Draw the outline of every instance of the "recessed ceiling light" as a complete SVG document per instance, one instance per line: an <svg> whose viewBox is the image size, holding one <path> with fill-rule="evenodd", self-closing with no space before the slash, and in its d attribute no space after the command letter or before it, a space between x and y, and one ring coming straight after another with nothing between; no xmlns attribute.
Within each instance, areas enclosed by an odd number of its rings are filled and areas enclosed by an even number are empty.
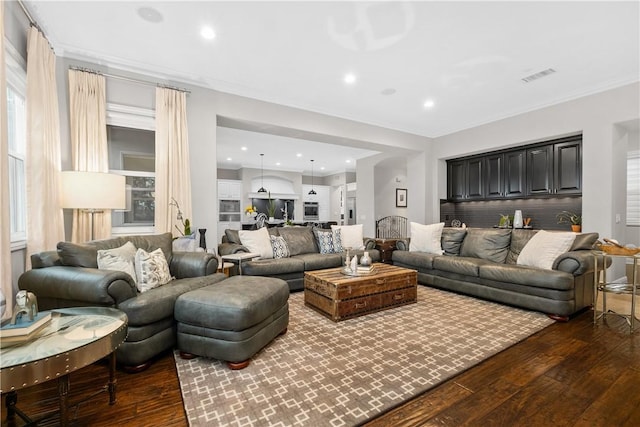
<svg viewBox="0 0 640 427"><path fill-rule="evenodd" d="M319 168L321 169L319 170L325 170L325 167L323 166Z"/></svg>
<svg viewBox="0 0 640 427"><path fill-rule="evenodd" d="M303 156L302 155L301 153L297 153L296 156L297 157L299 158Z"/></svg>
<svg viewBox="0 0 640 427"><path fill-rule="evenodd" d="M351 84L355 83L356 79L356 78L355 74L351 73L347 73L344 77L344 82L347 84Z"/></svg>
<svg viewBox="0 0 640 427"><path fill-rule="evenodd" d="M232 161L232 159L233 158L229 157L225 160L230 161Z"/></svg>
<svg viewBox="0 0 640 427"><path fill-rule="evenodd" d="M280 166L282 164L280 162L276 162L276 166Z"/></svg>
<svg viewBox="0 0 640 427"><path fill-rule="evenodd" d="M423 105L425 109L426 108L431 108L435 106L435 102L431 99L429 99L425 101Z"/></svg>
<svg viewBox="0 0 640 427"><path fill-rule="evenodd" d="M243 151L247 151L247 147L246 146L242 146L241 149Z"/></svg>
<svg viewBox="0 0 640 427"><path fill-rule="evenodd" d="M347 162L345 163L351 163L351 160L349 159L345 161Z"/></svg>
<svg viewBox="0 0 640 427"><path fill-rule="evenodd" d="M207 26L203 26L201 29L200 33L203 38L207 40L211 40L215 38L216 34L212 28Z"/></svg>
<svg viewBox="0 0 640 427"><path fill-rule="evenodd" d="M137 10L138 15L144 20L151 23L158 23L163 21L163 17L161 13L157 10L151 7L142 7Z"/></svg>

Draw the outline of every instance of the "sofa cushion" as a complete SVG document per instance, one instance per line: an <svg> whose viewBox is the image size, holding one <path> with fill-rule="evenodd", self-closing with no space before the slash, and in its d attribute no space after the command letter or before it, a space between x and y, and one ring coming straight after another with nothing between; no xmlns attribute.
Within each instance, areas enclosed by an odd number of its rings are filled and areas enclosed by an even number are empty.
<svg viewBox="0 0 640 427"><path fill-rule="evenodd" d="M309 254L300 254L295 257L304 261L304 271L310 271L338 267L342 265L342 258L341 254L322 254L313 253Z"/></svg>
<svg viewBox="0 0 640 427"><path fill-rule="evenodd" d="M392 257L394 264L398 264L409 265L416 268L423 269L433 269L433 260L439 255L417 252L412 252L404 250L397 250L392 252Z"/></svg>
<svg viewBox="0 0 640 427"><path fill-rule="evenodd" d="M260 254L260 258L269 259L273 258L273 250L270 237L267 228L262 228L257 230L240 230L239 235L242 245L246 247L250 252Z"/></svg>
<svg viewBox="0 0 640 427"><path fill-rule="evenodd" d="M59 242L57 245L58 254L62 265L69 266L79 267L98 268L97 261L97 249L95 245L83 244L78 244L70 242Z"/></svg>
<svg viewBox="0 0 640 427"><path fill-rule="evenodd" d="M479 276L479 270L481 266L492 263L490 261L478 258L462 257L454 257L438 256L433 259L433 268L462 275L477 277Z"/></svg>
<svg viewBox="0 0 640 427"><path fill-rule="evenodd" d="M598 233L581 233L576 235L575 240L570 250L572 251L581 250L591 250L598 239L599 235Z"/></svg>
<svg viewBox="0 0 640 427"><path fill-rule="evenodd" d="M562 254L570 250L574 242L576 234L569 232L549 232L541 230L530 239L520 253L517 260L517 264L536 267L551 270L556 258Z"/></svg>
<svg viewBox="0 0 640 427"><path fill-rule="evenodd" d="M460 251L462 243L467 233L467 228L456 228L446 227L442 229L441 245L445 255L454 256L460 255Z"/></svg>
<svg viewBox="0 0 640 427"><path fill-rule="evenodd" d="M273 252L273 258L286 258L290 256L289 249L283 237L278 235L270 235L270 239Z"/></svg>
<svg viewBox="0 0 640 427"><path fill-rule="evenodd" d="M346 226L331 225L331 230L340 230L340 235L341 245L343 250L347 248L354 249L364 249L364 243L363 224L357 224L353 225L344 225Z"/></svg>
<svg viewBox="0 0 640 427"><path fill-rule="evenodd" d="M288 258L284 258L264 260L254 260L242 263L243 275L254 276L265 276L280 275L290 273L300 273L305 271L305 265L303 260L295 257Z"/></svg>
<svg viewBox="0 0 640 427"><path fill-rule="evenodd" d="M499 263L504 263L508 252L511 238L511 229L475 229L471 228L467 230L467 234L462 244L460 255L464 257L470 257L484 259Z"/></svg>
<svg viewBox="0 0 640 427"><path fill-rule="evenodd" d="M228 243L238 244L242 244L241 241L239 234L239 230L230 229L226 229L225 232L225 236L227 240Z"/></svg>
<svg viewBox="0 0 640 427"><path fill-rule="evenodd" d="M137 248L129 241L120 247L112 249L100 250L97 251L97 263L99 269L121 271L130 275L135 283L137 282L136 272L134 264Z"/></svg>
<svg viewBox="0 0 640 427"><path fill-rule="evenodd" d="M439 223L426 225L414 222L410 222L410 226L411 238L409 248L410 251L414 251L432 253L440 255L443 253L441 242L442 231L445 223Z"/></svg>
<svg viewBox="0 0 640 427"><path fill-rule="evenodd" d="M537 232L537 230L523 229L513 229L512 231L510 247L506 258L505 263L510 264L516 264L519 255L522 250L526 244Z"/></svg>
<svg viewBox="0 0 640 427"><path fill-rule="evenodd" d="M562 290L570 290L574 288L574 282L573 275L568 273L554 270L546 271L541 275L538 268L518 265L492 264L486 264L479 267L479 276L484 279L494 280L493 281L523 285L549 289Z"/></svg>
<svg viewBox="0 0 640 427"><path fill-rule="evenodd" d="M285 239L289 248L290 256L306 253L317 253L319 252L317 247L315 237L312 228L308 227L295 226L293 227L282 227L279 231L280 235Z"/></svg>

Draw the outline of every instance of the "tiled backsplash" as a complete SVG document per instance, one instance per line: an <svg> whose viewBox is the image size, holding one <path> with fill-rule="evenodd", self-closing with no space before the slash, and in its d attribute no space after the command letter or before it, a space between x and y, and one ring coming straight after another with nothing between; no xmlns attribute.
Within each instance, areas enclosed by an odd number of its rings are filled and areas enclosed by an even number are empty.
<svg viewBox="0 0 640 427"><path fill-rule="evenodd" d="M501 215L513 215L516 209L522 210L523 218L531 218L531 225L534 229L557 230L570 231L570 225L557 223L556 215L562 211L569 211L582 214L582 197L567 197L566 198L528 199L464 202L459 203L441 202L440 221L445 222L445 226L450 226L453 219L458 219L469 227L491 227L498 224Z"/></svg>

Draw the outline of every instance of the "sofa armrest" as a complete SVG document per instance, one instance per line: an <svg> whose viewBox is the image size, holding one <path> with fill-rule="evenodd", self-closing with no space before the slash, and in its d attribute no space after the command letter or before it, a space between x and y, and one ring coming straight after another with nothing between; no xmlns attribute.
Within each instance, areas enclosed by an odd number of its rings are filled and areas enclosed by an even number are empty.
<svg viewBox="0 0 640 427"><path fill-rule="evenodd" d="M132 278L127 273L111 270L101 270L92 268L61 266L55 266L44 268L32 269L19 276L18 285L20 289L31 291L39 298L57 300L79 301L84 302L88 305L115 306L124 301L137 295L137 290Z"/></svg>
<svg viewBox="0 0 640 427"><path fill-rule="evenodd" d="M588 250L579 250L575 251L569 251L559 256L554 262L552 268L555 270L566 272L571 274L577 276L590 272L594 270L594 257L592 252Z"/></svg>
<svg viewBox="0 0 640 427"><path fill-rule="evenodd" d="M396 243L396 250L407 251L409 250L409 240L408 238L406 239L398 239Z"/></svg>
<svg viewBox="0 0 640 427"><path fill-rule="evenodd" d="M247 248L242 245L233 243L220 243L218 246L218 251L219 255L227 255L241 252L245 252L249 253L250 252Z"/></svg>
<svg viewBox="0 0 640 427"><path fill-rule="evenodd" d="M376 242L374 238L371 238L365 237L363 242L365 250L367 250L367 251L375 249L376 245Z"/></svg>
<svg viewBox="0 0 640 427"><path fill-rule="evenodd" d="M170 268L171 274L177 279L195 277L199 277L213 274L217 272L218 260L216 256L210 253L200 252L173 252Z"/></svg>

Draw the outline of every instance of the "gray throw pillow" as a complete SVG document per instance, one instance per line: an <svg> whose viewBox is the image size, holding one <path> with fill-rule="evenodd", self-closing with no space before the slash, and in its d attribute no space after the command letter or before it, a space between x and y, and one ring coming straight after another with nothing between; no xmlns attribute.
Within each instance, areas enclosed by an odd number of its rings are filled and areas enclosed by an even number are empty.
<svg viewBox="0 0 640 427"><path fill-rule="evenodd" d="M225 235L227 239L228 243L237 244L241 244L241 241L239 235L238 230L228 229L225 230Z"/></svg>
<svg viewBox="0 0 640 427"><path fill-rule="evenodd" d="M463 242L460 255L466 257L471 257L484 259L498 263L504 263L509 249L511 237L511 229L467 229L467 234Z"/></svg>
<svg viewBox="0 0 640 427"><path fill-rule="evenodd" d="M511 235L511 240L509 250L505 262L507 264L516 264L518 257L520 253L527 243L537 232L537 230L521 229L513 229Z"/></svg>
<svg viewBox="0 0 640 427"><path fill-rule="evenodd" d="M581 233L576 235L574 242L570 250L572 251L579 250L590 250L598 239L599 235L598 233Z"/></svg>
<svg viewBox="0 0 640 427"><path fill-rule="evenodd" d="M97 249L95 245L85 244L78 244L70 242L59 242L57 245L58 255L62 264L66 266L98 268L97 261Z"/></svg>
<svg viewBox="0 0 640 427"><path fill-rule="evenodd" d="M289 249L290 256L309 253L319 253L318 249L316 245L316 240L313 232L311 228L307 227L293 226L295 227L284 227L280 228L279 233L285 240Z"/></svg>

